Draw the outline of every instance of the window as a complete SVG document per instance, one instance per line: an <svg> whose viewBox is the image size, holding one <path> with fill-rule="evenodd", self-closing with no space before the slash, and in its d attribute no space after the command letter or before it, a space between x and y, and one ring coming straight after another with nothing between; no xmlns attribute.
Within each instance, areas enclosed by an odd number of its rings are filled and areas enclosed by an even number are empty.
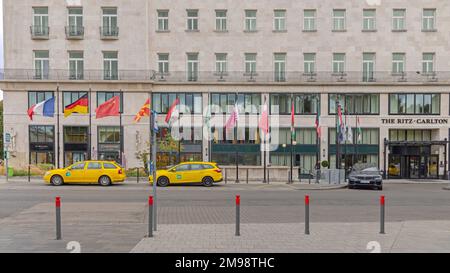
<svg viewBox="0 0 450 273"><path fill-rule="evenodd" d="M216 10L216 31L227 31L227 10Z"/></svg>
<svg viewBox="0 0 450 273"><path fill-rule="evenodd" d="M389 114L408 114L415 115L413 114L428 115L436 115L440 114L440 94L389 94Z"/></svg>
<svg viewBox="0 0 450 273"><path fill-rule="evenodd" d="M274 13L274 31L286 31L286 10L275 10Z"/></svg>
<svg viewBox="0 0 450 273"><path fill-rule="evenodd" d="M104 144L116 144L120 143L120 127L116 126L100 126L99 125L98 130L99 143Z"/></svg>
<svg viewBox="0 0 450 273"><path fill-rule="evenodd" d="M118 36L119 29L118 28L118 23L117 8L113 7L110 7L106 8L102 8L103 15L102 16L102 30L101 32L103 37L111 37Z"/></svg>
<svg viewBox="0 0 450 273"><path fill-rule="evenodd" d="M304 56L304 73L307 74L315 74L315 64L316 54L314 53L305 53Z"/></svg>
<svg viewBox="0 0 450 273"><path fill-rule="evenodd" d="M316 10L304 10L304 26L303 30L306 31L316 31Z"/></svg>
<svg viewBox="0 0 450 273"><path fill-rule="evenodd" d="M197 81L198 79L199 64L198 59L198 53L188 53L187 56L187 80L190 81Z"/></svg>
<svg viewBox="0 0 450 273"><path fill-rule="evenodd" d="M49 24L48 19L49 21L48 12L48 7L34 7L33 10L33 19L32 34L35 36L48 36L49 34Z"/></svg>
<svg viewBox="0 0 450 273"><path fill-rule="evenodd" d="M80 91L64 91L63 94L63 107L62 111L64 112L64 108L69 105L73 103L78 100L84 96L86 96L89 94L86 92Z"/></svg>
<svg viewBox="0 0 450 273"><path fill-rule="evenodd" d="M363 12L363 31L375 31L376 29L376 10L374 9L364 9Z"/></svg>
<svg viewBox="0 0 450 273"><path fill-rule="evenodd" d="M117 169L117 166L113 165L115 164L109 163L103 163L103 168L106 169Z"/></svg>
<svg viewBox="0 0 450 273"><path fill-rule="evenodd" d="M422 73L425 74L434 74L435 70L435 64L434 66L435 58L435 53L423 53L422 68Z"/></svg>
<svg viewBox="0 0 450 273"><path fill-rule="evenodd" d="M49 51L34 51L34 79L49 79Z"/></svg>
<svg viewBox="0 0 450 273"><path fill-rule="evenodd" d="M334 9L333 12L333 31L345 31L346 29L346 10L344 9Z"/></svg>
<svg viewBox="0 0 450 273"><path fill-rule="evenodd" d="M392 27L393 31L402 31L406 30L405 18L406 16L406 10L404 9L394 9L393 12L392 23Z"/></svg>
<svg viewBox="0 0 450 273"><path fill-rule="evenodd" d="M198 31L198 10L187 10L187 30L190 31Z"/></svg>
<svg viewBox="0 0 450 273"><path fill-rule="evenodd" d="M97 92L97 107L110 99L117 96L120 98L120 112L122 112L123 106L123 96L121 92Z"/></svg>
<svg viewBox="0 0 450 273"><path fill-rule="evenodd" d="M28 94L28 109L32 106L36 104L44 101L49 99L53 97L54 95L52 91L29 91Z"/></svg>
<svg viewBox="0 0 450 273"><path fill-rule="evenodd" d="M103 52L104 64L104 80L118 80L118 52Z"/></svg>
<svg viewBox="0 0 450 273"><path fill-rule="evenodd" d="M379 94L350 94L346 95L334 94L329 94L329 114L332 115L336 114L336 106L337 104L341 105L343 112L352 115L358 114L359 115L379 115Z"/></svg>
<svg viewBox="0 0 450 273"><path fill-rule="evenodd" d="M85 164L86 163L82 162L80 163L76 163L69 168L72 170L84 170Z"/></svg>
<svg viewBox="0 0 450 273"><path fill-rule="evenodd" d="M169 72L169 54L165 53L158 53L158 71L161 75L168 74Z"/></svg>
<svg viewBox="0 0 450 273"><path fill-rule="evenodd" d="M363 53L363 82L370 82L376 80L374 79L375 59L375 53Z"/></svg>
<svg viewBox="0 0 450 273"><path fill-rule="evenodd" d="M245 53L245 73L248 74L252 74L252 75L256 74L256 64L257 54L255 53Z"/></svg>
<svg viewBox="0 0 450 273"><path fill-rule="evenodd" d="M392 56L392 73L395 74L401 74L405 72L405 53L393 53Z"/></svg>
<svg viewBox="0 0 450 273"><path fill-rule="evenodd" d="M431 134L432 136L432 130L414 130L410 129L404 130L396 129L392 129L390 130L389 131L389 140L392 141L431 141L432 139Z"/></svg>
<svg viewBox="0 0 450 273"><path fill-rule="evenodd" d="M64 143L67 144L86 144L88 141L88 127L69 126L65 126L63 130L64 132Z"/></svg>
<svg viewBox="0 0 450 273"><path fill-rule="evenodd" d="M54 126L38 125L30 125L29 130L30 136L30 143L53 143L55 138L54 137Z"/></svg>
<svg viewBox="0 0 450 273"><path fill-rule="evenodd" d="M358 133L356 128L356 124L352 124L348 127L352 127L352 134L353 138L351 141L347 141L347 145L349 143L368 145L379 145L379 129L377 128L361 128L361 135L359 139L358 138ZM336 129L334 128L329 128L329 142L332 146L336 144ZM345 141L341 142L345 144Z"/></svg>
<svg viewBox="0 0 450 273"><path fill-rule="evenodd" d="M239 113L246 114L259 114L259 108L261 104L261 94L257 93L238 93L240 94L232 93L211 93L211 105L216 105L220 107L220 113L225 114L229 112L228 109L232 109L237 102ZM216 111L212 113L217 113Z"/></svg>
<svg viewBox="0 0 450 273"><path fill-rule="evenodd" d="M160 31L169 31L169 11L167 10L158 10L157 13L157 30Z"/></svg>
<svg viewBox="0 0 450 273"><path fill-rule="evenodd" d="M216 63L215 67L217 75L218 74L223 74L227 72L227 54L225 53L216 53L215 55L216 59Z"/></svg>
<svg viewBox="0 0 450 273"><path fill-rule="evenodd" d="M84 77L84 63L83 52L78 52L80 51L74 52L76 51L72 52L69 52L69 79L74 80L82 80Z"/></svg>
<svg viewBox="0 0 450 273"><path fill-rule="evenodd" d="M332 63L333 73L338 74L344 73L345 71L345 61L346 57L345 53L333 53L333 58Z"/></svg>
<svg viewBox="0 0 450 273"><path fill-rule="evenodd" d="M436 19L436 10L434 9L425 9L423 10L422 27L422 31L435 31L436 29L435 23Z"/></svg>
<svg viewBox="0 0 450 273"><path fill-rule="evenodd" d="M274 80L277 82L282 82L286 81L286 53L275 53L274 56L274 71L275 75L274 76Z"/></svg>
<svg viewBox="0 0 450 273"><path fill-rule="evenodd" d="M89 162L87 168L88 169L102 169L101 164L102 163L96 162Z"/></svg>
<svg viewBox="0 0 450 273"><path fill-rule="evenodd" d="M312 115L316 114L318 110L319 100L319 94L293 94L294 104L294 111L296 115ZM290 115L291 113L291 98L292 94L270 94L270 108L271 114Z"/></svg>
<svg viewBox="0 0 450 273"><path fill-rule="evenodd" d="M253 32L257 30L257 11L255 10L245 10L245 31L249 32Z"/></svg>
<svg viewBox="0 0 450 273"><path fill-rule="evenodd" d="M83 24L83 8L79 7L71 7L69 8L68 9L68 27L67 32L68 36L78 36L83 35L84 31Z"/></svg>
<svg viewBox="0 0 450 273"><path fill-rule="evenodd" d="M180 105L185 105L185 110L192 114L202 114L202 94L196 93L153 93L153 109L157 112L162 114L166 114L170 106L176 99L178 97L180 101ZM187 113L184 110L183 113Z"/></svg>

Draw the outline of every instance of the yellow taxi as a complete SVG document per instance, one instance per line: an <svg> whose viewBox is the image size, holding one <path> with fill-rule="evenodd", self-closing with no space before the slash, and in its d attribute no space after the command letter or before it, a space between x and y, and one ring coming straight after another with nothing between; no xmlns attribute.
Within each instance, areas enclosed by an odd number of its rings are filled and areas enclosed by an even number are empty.
<svg viewBox="0 0 450 273"><path fill-rule="evenodd" d="M123 182L126 177L124 169L118 163L111 161L82 161L65 168L52 170L46 172L43 178L44 178L45 183L57 186L73 183L99 184L103 186L107 186L117 182Z"/></svg>
<svg viewBox="0 0 450 273"><path fill-rule="evenodd" d="M209 187L213 185L213 183L220 182L223 180L222 171L216 163L210 162L183 162L178 165L171 167L166 170L157 170L156 175L157 185L161 187L165 187L171 184L200 183L204 186ZM149 180L150 184L153 184L153 177L150 175Z"/></svg>

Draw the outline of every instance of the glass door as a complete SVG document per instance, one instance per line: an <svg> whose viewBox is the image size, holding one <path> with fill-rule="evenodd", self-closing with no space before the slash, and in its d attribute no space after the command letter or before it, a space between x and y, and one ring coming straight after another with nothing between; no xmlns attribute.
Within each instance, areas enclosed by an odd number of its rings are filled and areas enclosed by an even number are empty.
<svg viewBox="0 0 450 273"><path fill-rule="evenodd" d="M410 156L408 161L409 173L409 178L415 179L420 177L420 172L419 174L421 160L419 156Z"/></svg>

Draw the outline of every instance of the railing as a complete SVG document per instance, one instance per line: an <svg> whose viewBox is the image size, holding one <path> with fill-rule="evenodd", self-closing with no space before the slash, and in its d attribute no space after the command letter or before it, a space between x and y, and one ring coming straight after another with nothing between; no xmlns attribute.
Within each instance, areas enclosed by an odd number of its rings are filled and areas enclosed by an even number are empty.
<svg viewBox="0 0 450 273"><path fill-rule="evenodd" d="M69 39L82 39L84 36L84 26L70 25L65 27L66 37Z"/></svg>
<svg viewBox="0 0 450 273"><path fill-rule="evenodd" d="M30 26L30 32L33 39L48 39L49 37L49 29L51 29L47 26L33 25L34 26Z"/></svg>
<svg viewBox="0 0 450 273"><path fill-rule="evenodd" d="M109 26L111 27L100 27L100 34L102 39L117 39L119 34L119 27Z"/></svg>
<svg viewBox="0 0 450 273"><path fill-rule="evenodd" d="M164 73L159 73L153 70L120 70L116 72L112 71L96 70L86 70L78 72L74 77L74 71L66 70L57 70L51 69L47 72L39 71L31 69L5 69L0 71L0 80L93 80L97 81L106 80L139 81L147 81L173 83L260 83L287 84L365 84L369 85L374 84L432 84L439 83L450 84L450 71L437 72L424 74L417 72L407 72L398 74L394 74L390 72L374 72L372 77L366 77L363 72L347 72L343 73L321 72L312 73L294 72L285 72L282 77L277 73L267 71L254 73L247 73L240 71L221 73L205 71L193 72L180 71Z"/></svg>

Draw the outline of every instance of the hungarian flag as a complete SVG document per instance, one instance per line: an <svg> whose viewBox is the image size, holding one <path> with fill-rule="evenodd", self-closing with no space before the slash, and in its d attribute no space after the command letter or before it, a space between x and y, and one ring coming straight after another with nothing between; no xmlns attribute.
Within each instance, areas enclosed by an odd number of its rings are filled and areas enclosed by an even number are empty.
<svg viewBox="0 0 450 273"><path fill-rule="evenodd" d="M341 105L338 105L338 125L336 129L338 130L338 139L339 143L340 143L344 142L345 138L344 134L345 128L345 126L343 121L342 110Z"/></svg>
<svg viewBox="0 0 450 273"><path fill-rule="evenodd" d="M47 117L53 117L55 112L55 98L53 97L51 98L36 104L30 107L27 111L28 117L29 115L30 120L33 120L33 115L39 115Z"/></svg>
<svg viewBox="0 0 450 273"><path fill-rule="evenodd" d="M321 131L320 122L319 117L320 119L319 113L316 114L315 125L317 136L319 138L321 138Z"/></svg>
<svg viewBox="0 0 450 273"><path fill-rule="evenodd" d="M262 111L261 116L259 123L259 127L262 131L264 134L268 134L269 130L268 110L267 104L266 102L265 104Z"/></svg>
<svg viewBox="0 0 450 273"><path fill-rule="evenodd" d="M73 113L87 114L89 111L89 102L87 94L85 94L76 101L69 105L64 108L64 117L68 117L69 116Z"/></svg>
<svg viewBox="0 0 450 273"><path fill-rule="evenodd" d="M149 116L150 110L150 99L148 98L145 103L141 108L134 118L134 122L136 122L136 123L140 121L142 117Z"/></svg>
<svg viewBox="0 0 450 273"><path fill-rule="evenodd" d="M227 130L235 127L239 118L239 112L237 102L234 107L234 109L227 121L225 125L225 127Z"/></svg>
<svg viewBox="0 0 450 273"><path fill-rule="evenodd" d="M170 107L165 119L165 122L169 124L172 122L172 119L177 119L179 115L179 111L178 111L177 107L180 102L179 98L177 97L176 99Z"/></svg>
<svg viewBox="0 0 450 273"><path fill-rule="evenodd" d="M120 114L120 100L119 96L115 96L102 104L96 109L96 119L102 118L110 116L119 116Z"/></svg>
<svg viewBox="0 0 450 273"><path fill-rule="evenodd" d="M295 128L294 130L295 118L295 111L294 102L291 98L291 137L292 139L296 139Z"/></svg>
<svg viewBox="0 0 450 273"><path fill-rule="evenodd" d="M360 125L360 119L358 115L357 120L357 143L360 143L362 140L362 131Z"/></svg>

